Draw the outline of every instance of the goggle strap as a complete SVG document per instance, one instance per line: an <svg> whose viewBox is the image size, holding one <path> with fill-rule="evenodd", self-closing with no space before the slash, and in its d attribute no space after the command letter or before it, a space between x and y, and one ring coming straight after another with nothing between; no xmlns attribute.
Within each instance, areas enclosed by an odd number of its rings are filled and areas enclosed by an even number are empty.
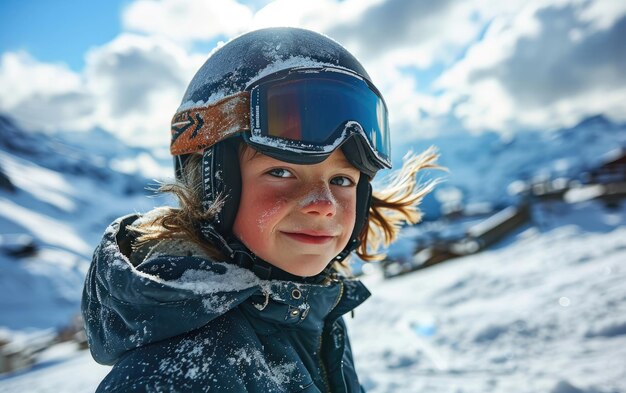
<svg viewBox="0 0 626 393"><path fill-rule="evenodd" d="M170 152L174 156L199 152L229 137L250 129L250 93L245 91L224 98L213 104L202 107L193 108L176 113L171 122L171 132L173 142L170 147Z"/></svg>

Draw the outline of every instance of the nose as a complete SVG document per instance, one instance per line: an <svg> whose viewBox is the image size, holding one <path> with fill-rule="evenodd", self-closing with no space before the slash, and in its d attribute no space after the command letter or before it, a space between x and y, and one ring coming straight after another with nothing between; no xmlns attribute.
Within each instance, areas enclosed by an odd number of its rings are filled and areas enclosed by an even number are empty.
<svg viewBox="0 0 626 393"><path fill-rule="evenodd" d="M337 203L328 186L324 184L317 187L311 190L305 195L300 204L302 211L307 214L331 217L336 215Z"/></svg>

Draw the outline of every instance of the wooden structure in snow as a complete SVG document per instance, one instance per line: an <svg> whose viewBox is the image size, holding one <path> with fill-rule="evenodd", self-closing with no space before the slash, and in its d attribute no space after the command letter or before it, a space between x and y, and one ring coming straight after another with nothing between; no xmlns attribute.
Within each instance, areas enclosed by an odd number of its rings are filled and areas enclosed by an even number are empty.
<svg viewBox="0 0 626 393"><path fill-rule="evenodd" d="M529 207L526 203L518 207L510 206L501 210L484 220L468 228L466 232L466 237L459 242L450 244L450 251L456 254L463 255L473 254L495 243L503 238L522 225L530 221L530 216Z"/></svg>
<svg viewBox="0 0 626 393"><path fill-rule="evenodd" d="M600 165L581 174L578 180L560 178L533 183L528 186L528 194L532 200L561 200L570 203L576 203L594 199L600 199L609 207L618 205L626 196L626 150L622 149L608 154Z"/></svg>
<svg viewBox="0 0 626 393"><path fill-rule="evenodd" d="M626 148L618 151L615 151L607 155L603 163L598 167L593 169L586 174L586 180L590 183L602 184L619 183L626 183Z"/></svg>
<svg viewBox="0 0 626 393"><path fill-rule="evenodd" d="M389 278L434 265L450 259L476 253L497 242L521 226L529 222L531 218L529 206L525 204L517 207L512 206L501 210L481 221L468 227L463 238L459 240L443 241L436 242L418 250L407 260L402 261L386 259L382 264L385 278Z"/></svg>

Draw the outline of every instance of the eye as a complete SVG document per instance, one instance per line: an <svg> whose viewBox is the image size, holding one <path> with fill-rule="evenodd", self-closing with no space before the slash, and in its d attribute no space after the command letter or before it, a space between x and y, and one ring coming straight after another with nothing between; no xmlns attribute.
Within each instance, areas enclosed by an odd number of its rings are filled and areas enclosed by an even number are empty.
<svg viewBox="0 0 626 393"><path fill-rule="evenodd" d="M331 179L331 184L336 185L343 187L349 187L355 185L354 181L349 178L345 176L338 176Z"/></svg>
<svg viewBox="0 0 626 393"><path fill-rule="evenodd" d="M276 168L269 171L268 172L269 175L276 177L282 178L286 178L293 177L293 175L289 170L282 168Z"/></svg>

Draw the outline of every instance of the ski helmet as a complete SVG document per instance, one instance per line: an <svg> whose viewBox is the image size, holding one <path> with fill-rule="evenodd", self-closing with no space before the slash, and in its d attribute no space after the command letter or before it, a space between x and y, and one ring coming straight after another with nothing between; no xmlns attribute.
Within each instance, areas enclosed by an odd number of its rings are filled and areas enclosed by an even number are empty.
<svg viewBox="0 0 626 393"><path fill-rule="evenodd" d="M172 121L171 147L177 179L181 174L191 154L202 154L203 202L206 209L221 195L225 195L224 205L211 225L222 235L230 235L238 208L241 186L237 146L243 141L262 153L284 161L299 164L311 164L323 161L337 148L341 148L349 161L364 174L357 185L357 212L355 226L350 243L337 259L342 259L358 246L358 237L366 221L371 201L371 186L369 182L380 168L391 168L387 111L384 100L360 62L338 43L323 35L299 28L268 28L250 32L233 39L213 52L191 81Z"/></svg>

